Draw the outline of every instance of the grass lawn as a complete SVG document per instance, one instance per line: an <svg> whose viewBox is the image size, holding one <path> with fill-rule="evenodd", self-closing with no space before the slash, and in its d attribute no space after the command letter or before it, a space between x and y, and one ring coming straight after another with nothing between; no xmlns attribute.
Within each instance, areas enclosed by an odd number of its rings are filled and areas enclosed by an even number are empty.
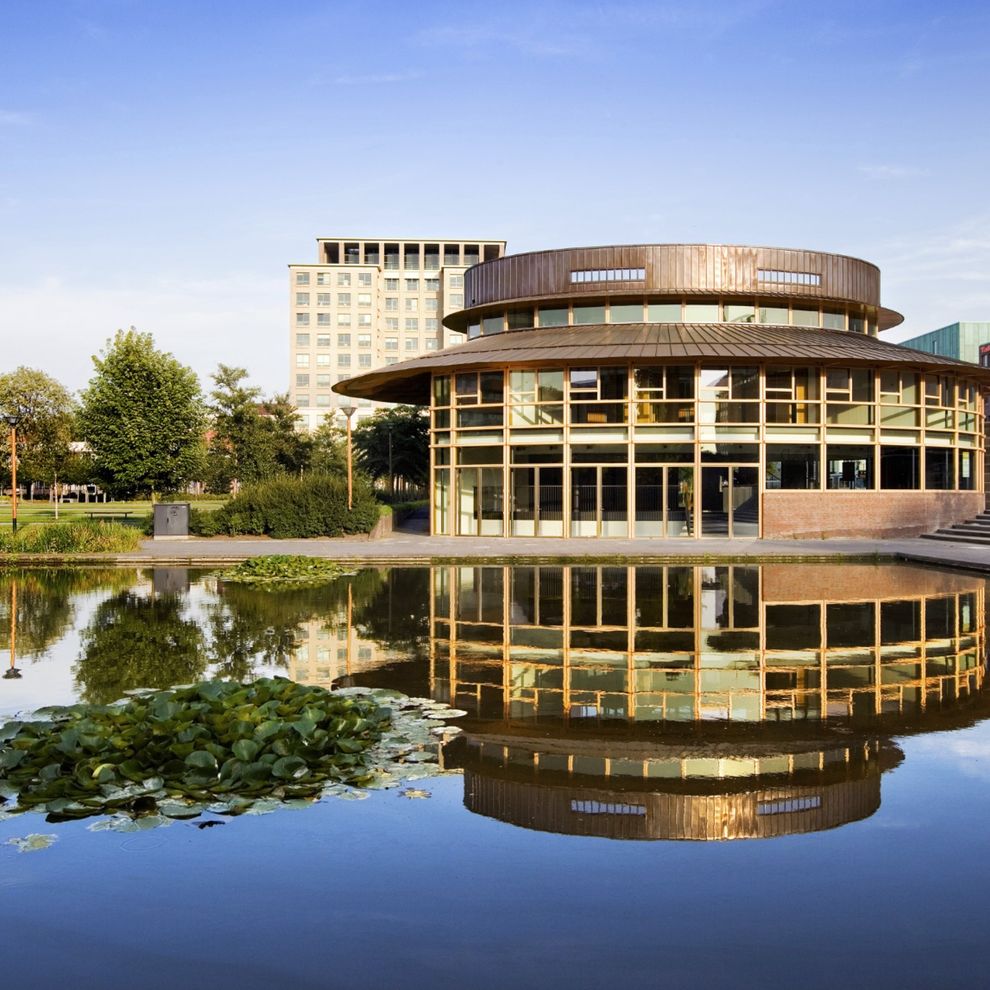
<svg viewBox="0 0 990 990"><path fill-rule="evenodd" d="M142 522L152 514L151 500L134 501L117 501L81 503L61 503L58 508L60 521L90 518L91 513L95 518L112 517L125 522ZM55 504L45 501L31 501L20 499L18 503L18 525L23 526L33 523L55 522ZM0 527L9 528L11 524L9 497L0 500ZM197 500L189 504L198 509L212 511L224 504L224 500ZM120 518L124 512L131 513L126 519Z"/></svg>

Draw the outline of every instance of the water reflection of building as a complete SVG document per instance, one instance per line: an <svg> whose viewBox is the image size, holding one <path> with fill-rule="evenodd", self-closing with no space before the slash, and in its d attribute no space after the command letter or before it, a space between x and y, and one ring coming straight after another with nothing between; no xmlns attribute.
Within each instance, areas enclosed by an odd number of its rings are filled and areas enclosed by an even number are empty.
<svg viewBox="0 0 990 990"><path fill-rule="evenodd" d="M434 569L430 684L435 695L471 712L464 735L449 757L465 769L465 804L472 810L519 825L577 834L635 838L741 838L813 831L868 817L880 804L880 774L902 759L888 734L925 727L925 720L974 700L983 685L985 646L983 579L971 576L887 565L700 566L440 567Z"/></svg>

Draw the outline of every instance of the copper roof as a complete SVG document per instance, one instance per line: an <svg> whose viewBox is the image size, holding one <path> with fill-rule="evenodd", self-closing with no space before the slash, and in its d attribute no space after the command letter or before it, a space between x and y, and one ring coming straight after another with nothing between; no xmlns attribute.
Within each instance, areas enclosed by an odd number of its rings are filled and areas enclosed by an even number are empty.
<svg viewBox="0 0 990 990"><path fill-rule="evenodd" d="M990 384L990 371L977 365L908 348L859 333L806 327L747 324L653 324L636 323L558 327L513 331L491 336L481 336L464 344L355 376L333 387L340 394L383 401L429 404L430 374L506 365L541 366L638 362L659 363L706 361L739 363L745 361L768 363L826 363L863 366L898 365L934 372L953 370Z"/></svg>

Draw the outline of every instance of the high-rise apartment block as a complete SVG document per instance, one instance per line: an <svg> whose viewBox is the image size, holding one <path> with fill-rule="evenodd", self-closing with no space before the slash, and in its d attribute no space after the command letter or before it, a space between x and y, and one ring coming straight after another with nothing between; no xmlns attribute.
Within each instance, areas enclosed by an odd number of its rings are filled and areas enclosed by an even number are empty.
<svg viewBox="0 0 990 990"><path fill-rule="evenodd" d="M316 264L290 264L290 394L305 427L311 430L343 403L354 402L331 391L331 386L361 372L390 365L462 342L465 335L443 328L443 318L464 306L464 272L470 266L504 256L505 242L494 240L394 239L329 237L319 238ZM358 400L357 418L370 414L378 404L366 399Z"/></svg>

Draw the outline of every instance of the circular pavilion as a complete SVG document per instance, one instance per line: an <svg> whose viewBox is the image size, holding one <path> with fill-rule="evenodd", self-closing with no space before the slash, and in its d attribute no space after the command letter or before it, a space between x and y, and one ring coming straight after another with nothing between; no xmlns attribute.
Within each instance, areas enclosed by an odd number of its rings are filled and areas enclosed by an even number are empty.
<svg viewBox="0 0 990 990"><path fill-rule="evenodd" d="M351 378L334 389L348 396L431 406L431 532L452 535L594 537L800 537L916 535L975 515L983 509L983 393L990 384L990 370L880 341L876 334L901 322L902 316L880 305L880 270L864 260L819 252L742 246L657 244L556 250L509 256L475 266L465 273L465 308L445 318L447 327L467 333L468 343Z"/></svg>

